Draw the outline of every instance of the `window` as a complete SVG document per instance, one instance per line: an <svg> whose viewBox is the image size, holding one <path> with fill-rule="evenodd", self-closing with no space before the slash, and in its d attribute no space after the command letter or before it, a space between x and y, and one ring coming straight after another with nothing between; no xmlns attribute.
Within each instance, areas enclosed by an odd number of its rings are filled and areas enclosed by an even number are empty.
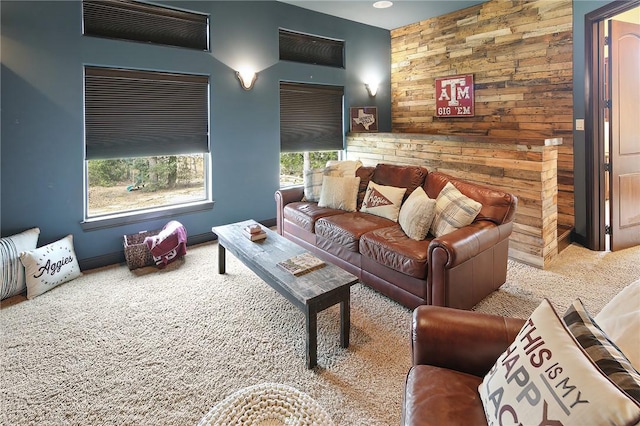
<svg viewBox="0 0 640 426"><path fill-rule="evenodd" d="M343 114L343 87L335 86L292 83L281 82L280 87L280 123L281 157L280 180L281 186L302 183L304 169L323 167L328 159L337 159L344 147Z"/></svg>
<svg viewBox="0 0 640 426"><path fill-rule="evenodd" d="M340 68L344 68L344 41L326 38L279 29L279 54L280 60L285 60L318 65L325 65Z"/></svg>
<svg viewBox="0 0 640 426"><path fill-rule="evenodd" d="M86 219L160 208L210 200L208 183L209 135L209 85L208 76L94 67L86 66L85 71L85 107Z"/></svg>
<svg viewBox="0 0 640 426"><path fill-rule="evenodd" d="M84 35L174 46L190 48L201 50L209 50L209 19L208 15L169 8L135 1L115 0L83 0L83 31Z"/></svg>

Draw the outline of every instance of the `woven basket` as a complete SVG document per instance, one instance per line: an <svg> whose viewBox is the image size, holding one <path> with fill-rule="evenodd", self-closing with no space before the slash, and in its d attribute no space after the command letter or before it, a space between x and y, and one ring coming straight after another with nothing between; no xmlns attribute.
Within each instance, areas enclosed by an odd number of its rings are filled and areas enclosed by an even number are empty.
<svg viewBox="0 0 640 426"><path fill-rule="evenodd" d="M124 235L124 252L127 265L130 270L136 269L142 267L155 265L153 257L148 247L144 242L145 238L149 236L154 236L159 234L161 230L157 230L153 231L142 231L136 234Z"/></svg>

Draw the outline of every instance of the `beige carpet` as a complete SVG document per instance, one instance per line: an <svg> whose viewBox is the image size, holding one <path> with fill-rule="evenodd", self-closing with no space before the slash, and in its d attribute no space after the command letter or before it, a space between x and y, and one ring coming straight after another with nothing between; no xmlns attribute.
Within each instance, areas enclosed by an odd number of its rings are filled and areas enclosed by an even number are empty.
<svg viewBox="0 0 640 426"><path fill-rule="evenodd" d="M0 356L1 414L0 423L10 425L194 425L215 404L241 388L271 381L294 387L315 399L338 425L394 425L399 423L404 379L410 365L409 340L411 311L359 284L352 288L351 345L348 349L339 348L339 312L336 306L319 314L318 368L307 370L304 365L304 316L229 254L226 275L217 275L217 245L213 243L190 248L186 257L162 272L149 267L135 273L120 265L87 272L83 276L30 301L4 300L0 315L2 344ZM480 304L476 310L526 317L544 296L549 297L558 309L563 309L579 295L594 314L619 290L640 276L640 248L614 253L596 253L574 245L565 250L550 269L543 271L510 261L507 284Z"/></svg>

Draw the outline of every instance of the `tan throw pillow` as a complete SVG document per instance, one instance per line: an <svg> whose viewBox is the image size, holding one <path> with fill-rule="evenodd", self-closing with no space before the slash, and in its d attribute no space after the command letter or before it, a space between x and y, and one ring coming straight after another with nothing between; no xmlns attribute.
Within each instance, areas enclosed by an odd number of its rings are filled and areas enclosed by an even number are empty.
<svg viewBox="0 0 640 426"><path fill-rule="evenodd" d="M396 187L379 185L373 182L369 182L360 211L383 217L397 222L401 205L406 189Z"/></svg>
<svg viewBox="0 0 640 426"><path fill-rule="evenodd" d="M640 279L630 284L608 302L595 317L595 320L601 328L607 335L622 351L636 369L640 370L640 344L638 339L640 327Z"/></svg>
<svg viewBox="0 0 640 426"><path fill-rule="evenodd" d="M478 388L488 424L556 424L573 425L636 424L640 419L640 404L611 382L582 349L546 298L532 313L509 348L501 355Z"/></svg>
<svg viewBox="0 0 640 426"><path fill-rule="evenodd" d="M360 177L346 177L324 176L320 196L318 203L318 207L327 207L352 212L356 210L357 196L360 179Z"/></svg>
<svg viewBox="0 0 640 426"><path fill-rule="evenodd" d="M430 198L421 187L417 187L409 196L406 201L402 204L398 218L398 222L402 229L408 237L414 240L424 240L428 233L435 214L435 210L436 200Z"/></svg>
<svg viewBox="0 0 640 426"><path fill-rule="evenodd" d="M472 223L482 207L482 204L464 195L449 181L441 191L436 200L435 216L431 228L431 233L437 237L447 234Z"/></svg>
<svg viewBox="0 0 640 426"><path fill-rule="evenodd" d="M312 169L308 169L303 172L304 184L304 197L306 201L315 202L319 201L323 179L324 176L343 176L343 171L336 167L324 167L326 168Z"/></svg>

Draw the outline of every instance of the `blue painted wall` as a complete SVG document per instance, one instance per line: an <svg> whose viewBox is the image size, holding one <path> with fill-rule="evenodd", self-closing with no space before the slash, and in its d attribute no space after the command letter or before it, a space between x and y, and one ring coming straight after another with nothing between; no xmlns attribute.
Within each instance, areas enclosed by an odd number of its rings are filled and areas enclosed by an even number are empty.
<svg viewBox="0 0 640 426"><path fill-rule="evenodd" d="M94 265L122 254L122 235L161 227L170 219L164 218L150 222L90 231L82 231L83 209L83 65L98 65L209 74L211 85L211 137L213 210L174 217L186 226L189 236L208 236L212 226L245 219L267 220L275 218L274 192L279 186L279 80L339 85L345 86L345 107L371 105L378 106L380 131L390 131L390 32L273 1L192 1L165 2L171 6L211 14L211 53L82 36L81 1L50 2L2 1L0 5L2 62L1 161L1 234L5 236L35 226L41 229L39 246L73 233L76 252L81 264ZM346 48L346 69L281 62L278 58L278 27L345 40ZM234 71L246 63L260 71L254 90L242 91ZM380 76L381 85L375 100L369 97L362 81L369 72Z"/></svg>

